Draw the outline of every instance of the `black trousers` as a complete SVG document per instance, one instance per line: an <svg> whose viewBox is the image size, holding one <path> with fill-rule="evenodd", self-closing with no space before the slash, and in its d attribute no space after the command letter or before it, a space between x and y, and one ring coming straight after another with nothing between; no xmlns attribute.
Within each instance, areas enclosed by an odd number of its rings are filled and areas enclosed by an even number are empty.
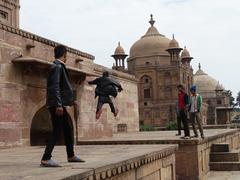
<svg viewBox="0 0 240 180"><path fill-rule="evenodd" d="M115 108L111 99L109 96L99 96L97 106L97 112L100 110L105 103L108 103L110 107L112 113L115 113Z"/></svg>
<svg viewBox="0 0 240 180"><path fill-rule="evenodd" d="M177 115L177 122L178 134L181 135L181 128L182 130L181 123L181 119L179 115Z"/></svg>
<svg viewBox="0 0 240 180"><path fill-rule="evenodd" d="M56 115L56 107L50 107L49 110L51 117L53 130L50 136L47 144L45 150L42 160L47 160L51 159L52 155L51 156L54 147L56 143L60 136L61 130L63 130L65 143L66 147L67 154L68 158L74 156L73 143L74 143L73 138L73 130L71 126L70 125L69 117L70 117L64 106L64 112L62 116L60 116Z"/></svg>
<svg viewBox="0 0 240 180"><path fill-rule="evenodd" d="M183 122L184 132L185 137L186 136L190 136L189 125L188 124L187 115L185 111L184 110L180 110L180 117L182 124Z"/></svg>

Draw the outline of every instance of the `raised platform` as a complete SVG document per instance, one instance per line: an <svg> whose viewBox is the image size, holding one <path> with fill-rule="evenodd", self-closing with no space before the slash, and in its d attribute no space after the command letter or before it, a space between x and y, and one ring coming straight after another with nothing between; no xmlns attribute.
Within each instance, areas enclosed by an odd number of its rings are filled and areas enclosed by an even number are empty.
<svg viewBox="0 0 240 180"><path fill-rule="evenodd" d="M180 137L175 135L177 131L162 131L140 132L115 134L113 138L96 139L80 141L79 144L102 144L109 145L124 144L128 145L143 144L178 144L179 148L176 154L176 174L177 180L205 180L207 175L210 170L209 165L209 160L212 144L223 143L228 143L231 149L236 149L240 147L240 129L212 129L210 130L204 130L205 139L198 138L194 138L187 140L180 139ZM192 130L191 133L193 135Z"/></svg>
<svg viewBox="0 0 240 180"><path fill-rule="evenodd" d="M80 180L98 180L109 179L113 180L117 179L128 180L137 179L146 180L150 179L175 180L175 152L177 149L177 145L113 145L106 146L79 146L75 147L76 154L80 154L82 158L86 160L86 163L66 163L66 156L65 147L61 146L56 146L54 150L53 157L62 167L60 168L43 168L39 166L41 156L44 150L44 147L28 147L8 149L4 149L0 150L0 180L15 180L17 179L38 180L42 179L47 180L56 180L60 179L73 180L79 179Z"/></svg>

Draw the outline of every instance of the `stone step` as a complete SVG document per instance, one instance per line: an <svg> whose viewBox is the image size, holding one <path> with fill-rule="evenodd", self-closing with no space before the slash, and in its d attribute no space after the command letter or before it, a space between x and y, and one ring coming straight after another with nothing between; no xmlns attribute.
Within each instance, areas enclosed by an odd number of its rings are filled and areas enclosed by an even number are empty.
<svg viewBox="0 0 240 180"><path fill-rule="evenodd" d="M211 162L209 163L210 169L210 170L219 171L239 171L240 169L240 162Z"/></svg>
<svg viewBox="0 0 240 180"><path fill-rule="evenodd" d="M217 144L212 144L211 148L211 152L230 152L231 151L230 147L228 143L221 143Z"/></svg>
<svg viewBox="0 0 240 180"><path fill-rule="evenodd" d="M211 152L210 155L210 162L238 162L240 160L239 155L240 155L239 151L235 151L237 152Z"/></svg>

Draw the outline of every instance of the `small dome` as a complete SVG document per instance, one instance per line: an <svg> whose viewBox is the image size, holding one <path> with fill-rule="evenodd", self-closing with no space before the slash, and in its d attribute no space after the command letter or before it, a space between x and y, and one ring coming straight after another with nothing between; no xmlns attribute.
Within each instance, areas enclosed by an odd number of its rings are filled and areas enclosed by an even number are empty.
<svg viewBox="0 0 240 180"><path fill-rule="evenodd" d="M194 78L193 79L194 83L197 87L197 91L201 93L202 92L215 92L217 84L218 84L218 81L212 77L210 76L202 70L200 64L199 65L199 70L194 74Z"/></svg>
<svg viewBox="0 0 240 180"><path fill-rule="evenodd" d="M189 51L185 48L187 47L185 46L181 54L181 59L190 58L192 58L190 55Z"/></svg>
<svg viewBox="0 0 240 180"><path fill-rule="evenodd" d="M116 49L115 50L114 55L125 55L125 51L124 50L120 44L120 42L118 42L118 45Z"/></svg>
<svg viewBox="0 0 240 180"><path fill-rule="evenodd" d="M166 49L168 49L170 41L171 40L167 38L163 35L159 33L157 29L153 26L155 21L153 19L151 14L151 19L149 22L151 25L144 36L141 37L141 39L135 42L130 49L130 58L135 57L141 57L145 56L160 55L158 54L165 55L169 55L166 51Z"/></svg>
<svg viewBox="0 0 240 180"><path fill-rule="evenodd" d="M173 35L173 39L170 41L169 45L169 49L180 48L179 44L174 37L174 33Z"/></svg>

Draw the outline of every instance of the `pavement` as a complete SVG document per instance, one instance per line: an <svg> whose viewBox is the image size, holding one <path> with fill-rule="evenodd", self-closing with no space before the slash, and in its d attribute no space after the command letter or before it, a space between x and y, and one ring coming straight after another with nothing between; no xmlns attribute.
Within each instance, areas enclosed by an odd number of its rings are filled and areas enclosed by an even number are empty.
<svg viewBox="0 0 240 180"><path fill-rule="evenodd" d="M206 180L240 180L240 171L220 171L222 172L218 171L210 171L207 176Z"/></svg>

